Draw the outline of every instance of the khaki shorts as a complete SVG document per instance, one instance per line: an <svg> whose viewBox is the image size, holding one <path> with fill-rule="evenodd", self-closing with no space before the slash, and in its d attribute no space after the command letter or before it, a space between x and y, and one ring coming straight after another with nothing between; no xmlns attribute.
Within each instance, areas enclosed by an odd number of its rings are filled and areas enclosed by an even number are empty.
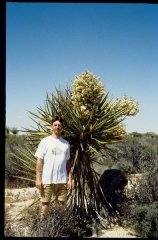
<svg viewBox="0 0 158 240"><path fill-rule="evenodd" d="M65 183L62 183L58 184L45 184L43 185L43 189L39 190L40 192L41 199L39 200L42 202L50 202L51 200L54 201L61 201L65 202L67 199L67 192L68 194L67 188L67 184Z"/></svg>

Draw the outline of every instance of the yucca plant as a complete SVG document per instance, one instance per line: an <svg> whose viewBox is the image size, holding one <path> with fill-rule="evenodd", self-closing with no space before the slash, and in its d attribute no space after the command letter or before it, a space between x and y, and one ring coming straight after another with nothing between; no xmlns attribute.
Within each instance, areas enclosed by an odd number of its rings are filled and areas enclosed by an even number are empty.
<svg viewBox="0 0 158 240"><path fill-rule="evenodd" d="M26 133L27 140L35 152L40 140L44 137L51 134L51 128L50 126L51 120L54 115L61 114L64 120L63 136L69 141L71 148L71 161L73 180L73 189L68 197L67 206L72 208L73 214L83 221L84 216L92 215L94 211L98 217L100 213L99 200L97 189L98 181L100 176L94 168L94 162L97 162L103 153L110 154L110 150L107 145L121 141L126 133L123 122L127 116L133 116L137 114L138 110L138 102L132 99L128 101L126 95L124 95L122 100L118 98L114 100L106 91L99 77L94 76L90 71L86 70L80 75L75 77L74 81L71 86L67 86L63 91L55 87L55 92L46 95L46 99L44 107L37 107L37 113L28 112L32 115L31 119L37 124L37 128L30 129L24 128L23 132ZM19 159L23 165L24 170L23 174L30 172L30 176L34 182L35 180L35 175L33 169L35 169L35 161L33 160L26 164L28 157L25 153L25 160L20 158ZM24 175L23 178L27 179Z"/></svg>

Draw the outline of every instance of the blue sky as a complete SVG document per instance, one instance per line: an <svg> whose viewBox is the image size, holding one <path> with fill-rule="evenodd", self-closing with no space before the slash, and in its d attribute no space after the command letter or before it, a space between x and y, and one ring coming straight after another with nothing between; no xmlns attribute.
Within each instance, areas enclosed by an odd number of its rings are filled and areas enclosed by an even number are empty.
<svg viewBox="0 0 158 240"><path fill-rule="evenodd" d="M34 124L30 117L31 116L27 111L37 113L37 107L44 106L44 102L46 98L46 92L50 93L54 91L54 86L65 86L66 83L74 81L75 75L79 75L87 69L100 79L110 96L122 98L125 93L134 99L139 102L139 113L133 117L129 117L124 121L127 133L134 132L144 133L149 132L154 132L158 134L158 4L98 3L30 3L7 2L6 5L6 126L21 129L24 127L31 129Z"/></svg>

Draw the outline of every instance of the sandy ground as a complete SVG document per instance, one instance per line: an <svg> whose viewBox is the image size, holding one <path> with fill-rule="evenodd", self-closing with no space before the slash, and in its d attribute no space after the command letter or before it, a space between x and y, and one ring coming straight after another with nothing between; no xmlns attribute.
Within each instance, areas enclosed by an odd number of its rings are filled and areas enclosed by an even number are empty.
<svg viewBox="0 0 158 240"><path fill-rule="evenodd" d="M10 219L12 219L15 224L19 224L19 223L21 216L17 214L23 211L23 209L24 209L31 204L37 199L39 198L39 194L37 189L35 188L25 188L21 189L5 189L5 209L7 209L7 213L9 214ZM101 232L100 236L96 236L94 233L90 238L138 238L138 237L135 233L128 229L125 229L119 226L114 226L106 230L102 230L102 234ZM17 215L19 216L17 217L16 217Z"/></svg>

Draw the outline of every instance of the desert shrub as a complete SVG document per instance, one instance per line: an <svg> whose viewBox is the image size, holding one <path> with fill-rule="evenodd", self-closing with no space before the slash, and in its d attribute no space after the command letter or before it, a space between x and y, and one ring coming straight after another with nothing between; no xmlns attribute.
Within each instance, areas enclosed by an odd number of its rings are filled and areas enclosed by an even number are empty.
<svg viewBox="0 0 158 240"><path fill-rule="evenodd" d="M155 146L156 148L156 145L158 150L158 135L154 133L145 133L143 139L144 144L149 145Z"/></svg>
<svg viewBox="0 0 158 240"><path fill-rule="evenodd" d="M15 154L18 154L19 157L23 157L22 156L19 152L19 151L21 148L22 147L30 148L30 147L25 140L25 136L21 135L7 135L6 139L5 148L5 188L22 188L28 186L28 187L32 187L34 186L34 182L24 180L22 179L14 177L19 175L19 174L16 169L13 168L13 161L18 164L19 164L19 161L15 158ZM23 170L22 168L21 166L21 170ZM21 174L22 176L22 173Z"/></svg>
<svg viewBox="0 0 158 240"><path fill-rule="evenodd" d="M158 163L157 152L150 151L146 149L144 153L143 157L139 163L141 168L142 168L143 174L141 174L141 178L137 178L137 182L132 184L130 189L127 189L126 194L128 200L125 204L123 211L122 222L126 225L131 227L142 237L149 237L156 238L158 235Z"/></svg>
<svg viewBox="0 0 158 240"><path fill-rule="evenodd" d="M140 204L148 203L152 203L153 202L158 201L158 174L153 175L148 173L149 174L144 174L144 176L140 179L138 180L137 185L137 189L133 188L131 189L131 193L130 193L135 201Z"/></svg>
<svg viewBox="0 0 158 240"><path fill-rule="evenodd" d="M47 218L42 221L41 221L37 218L37 219L33 221L32 225L30 227L30 236L33 237L61 237L61 235L67 236L69 237L72 233L72 231L75 231L75 220L74 218L68 210L63 210L62 208L51 205ZM39 212L38 215L40 214ZM37 213L36 216L37 217Z"/></svg>
<svg viewBox="0 0 158 240"><path fill-rule="evenodd" d="M111 168L112 169L116 169L120 170L124 173L132 173L136 172L136 170L132 163L130 162L120 161L118 161L112 165Z"/></svg>
<svg viewBox="0 0 158 240"><path fill-rule="evenodd" d="M111 168L114 164L114 167L126 172L131 173L140 173L144 172L144 168L142 168L142 163L146 164L147 168L150 165L154 158L158 158L158 147L157 142L158 144L158 138L156 135L153 137L146 137L145 135L135 137L130 135L126 135L128 136L125 136L122 142L113 144L110 146L111 150L111 153L108 158L109 162L109 167Z"/></svg>
<svg viewBox="0 0 158 240"><path fill-rule="evenodd" d="M58 237L81 237L89 235L93 234L92 233L92 226L88 224L88 219L86 222L82 221L82 226L78 224L78 220L72 213L69 209L62 209L61 207L57 207L53 204L51 204L47 218L41 221L39 217L41 212L41 207L40 203L37 204L31 207L22 214L18 220L14 222L11 219L10 221L9 214L7 218L7 211L6 213L4 233L5 233L5 237Z"/></svg>
<svg viewBox="0 0 158 240"><path fill-rule="evenodd" d="M133 219L133 224L131 225L134 230L139 233L142 237L153 238L157 238L158 236L158 203L153 203L149 205L134 206L136 207L132 209Z"/></svg>
<svg viewBox="0 0 158 240"><path fill-rule="evenodd" d="M151 152L152 153L146 152L143 159L139 162L140 166L144 172L142 178L138 180L137 185L137 189L133 188L134 189L131 189L133 197L139 204L142 203L150 203L158 201L158 157L157 153Z"/></svg>
<svg viewBox="0 0 158 240"><path fill-rule="evenodd" d="M8 218L6 221L5 219L4 230L4 237L9 237L18 236L16 235L16 231L15 228L14 230L11 222Z"/></svg>
<svg viewBox="0 0 158 240"><path fill-rule="evenodd" d="M149 173L147 172L151 173L150 172L154 173L158 172L158 149L156 149L150 146L147 146L145 150L143 151L142 156L139 162L139 166L142 170L144 172Z"/></svg>
<svg viewBox="0 0 158 240"><path fill-rule="evenodd" d="M111 147L111 153L109 157L109 162L111 162L117 166L120 170L128 171L132 173L136 173L141 171L141 169L139 167L139 160L141 157L142 153L145 148L145 146L143 146L137 138L129 137L125 136L122 142L114 144ZM128 166L125 166L126 165Z"/></svg>

